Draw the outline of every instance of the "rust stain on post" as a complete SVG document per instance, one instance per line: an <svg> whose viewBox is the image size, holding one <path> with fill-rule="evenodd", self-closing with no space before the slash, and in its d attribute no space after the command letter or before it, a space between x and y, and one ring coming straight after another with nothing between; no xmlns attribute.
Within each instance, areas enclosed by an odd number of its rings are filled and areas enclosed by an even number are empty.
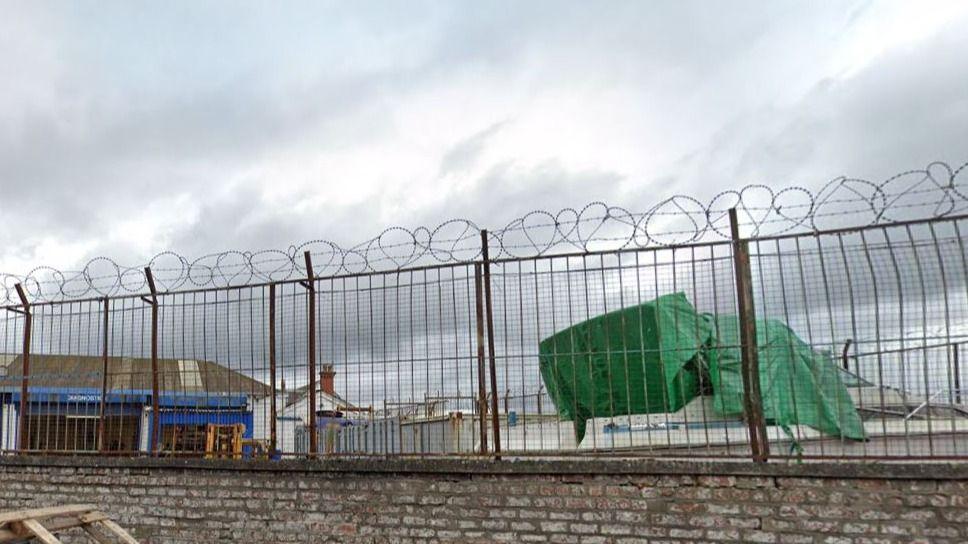
<svg viewBox="0 0 968 544"><path fill-rule="evenodd" d="M270 401L270 455L273 455L277 449L277 426L276 385L276 363L275 310L276 288L275 284L269 284L269 328L268 332L269 336L269 358L270 390L271 394Z"/></svg>
<svg viewBox="0 0 968 544"><path fill-rule="evenodd" d="M484 296L486 318L487 340L491 394L491 416L495 458L500 459L501 448L497 382L492 300L490 274L490 266L487 230L481 230L483 270Z"/></svg>
<svg viewBox="0 0 968 544"><path fill-rule="evenodd" d="M732 238L737 300L740 325L740 338L742 358L742 376L744 388L744 408L747 418L753 460L760 463L766 462L769 456L769 444L762 409L759 375L758 352L756 342L756 326L748 241L740 237L737 213L736 208L730 208L729 213Z"/></svg>
<svg viewBox="0 0 968 544"><path fill-rule="evenodd" d="M315 277L312 266L311 253L307 250L304 255L307 277L305 285L308 291L308 349L309 399L309 441L309 456L314 456L318 453L316 407L317 403L316 386L316 348L315 327L316 323L315 288Z"/></svg>
<svg viewBox="0 0 968 544"><path fill-rule="evenodd" d="M106 423L105 419L108 376L109 332L108 334L110 301L109 297L104 297L103 302L103 320L102 324L103 328L102 341L102 375L101 394L99 410L98 431L98 447L100 452L106 452Z"/></svg>
<svg viewBox="0 0 968 544"><path fill-rule="evenodd" d="M474 268L476 324L477 344L478 403L478 410L480 430L480 454L487 455L487 424L486 420L488 411L486 395L485 378L484 317L482 287L482 268L480 263L475 263Z"/></svg>
<svg viewBox="0 0 968 544"><path fill-rule="evenodd" d="M23 308L24 322L23 348L22 355L22 369L21 392L20 403L19 407L20 419L18 429L18 449L22 451L27 449L27 432L28 410L29 404L28 400L29 390L28 390L30 367L30 347L32 318L29 301L21 284L17 283L15 287Z"/></svg>
<svg viewBox="0 0 968 544"><path fill-rule="evenodd" d="M147 301L151 306L151 362L152 384L152 429L150 440L149 451L151 455L157 455L160 427L159 397L160 393L158 359L158 304L156 287L150 267L145 267L145 273L151 296Z"/></svg>

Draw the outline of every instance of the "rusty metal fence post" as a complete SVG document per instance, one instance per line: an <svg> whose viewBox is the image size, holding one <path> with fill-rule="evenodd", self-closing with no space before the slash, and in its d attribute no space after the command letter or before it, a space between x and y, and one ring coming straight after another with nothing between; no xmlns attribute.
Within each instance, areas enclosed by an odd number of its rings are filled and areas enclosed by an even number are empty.
<svg viewBox="0 0 968 544"><path fill-rule="evenodd" d="M145 267L145 274L151 297L141 297L142 300L151 306L151 371L152 393L152 410L151 433L149 439L149 455L158 455L158 446L160 431L160 416L159 399L160 393L158 359L158 300L156 287L150 267Z"/></svg>
<svg viewBox="0 0 968 544"><path fill-rule="evenodd" d="M276 399L277 395L276 374L276 284L269 284L269 310L268 336L270 391L270 456L276 455L277 447L277 412Z"/></svg>
<svg viewBox="0 0 968 544"><path fill-rule="evenodd" d="M106 403L108 380L109 332L108 334L109 320L110 301L109 297L105 296L102 301L103 302L102 341L102 372L101 395L99 406L98 435L98 450L102 453L106 451Z"/></svg>
<svg viewBox="0 0 968 544"><path fill-rule="evenodd" d="M316 407L317 403L316 386L316 334L315 277L312 266L311 253L307 250L304 255L307 277L307 281L301 282L308 292L308 350L307 358L309 381L308 385L309 401L309 456L315 456L318 452Z"/></svg>
<svg viewBox="0 0 968 544"><path fill-rule="evenodd" d="M17 283L15 287L23 309L20 313L24 316L24 326L22 360L22 369L21 392L19 407L18 444L18 450L23 451L29 446L27 438L27 428L29 400L30 348L32 317L29 301L21 284Z"/></svg>
<svg viewBox="0 0 968 544"><path fill-rule="evenodd" d="M485 381L485 354L484 339L485 335L484 324L484 305L482 291L482 267L480 263L474 263L475 304L476 316L477 360L478 394L477 402L480 432L480 455L486 455L488 451L487 426L487 399Z"/></svg>
<svg viewBox="0 0 968 544"><path fill-rule="evenodd" d="M763 463L767 461L769 456L769 444L762 407L762 400L760 390L759 369L756 326L749 247L748 241L740 236L739 225L736 208L731 208L729 212L732 240L738 314L740 325L740 345L742 357L742 377L744 389L744 410L748 426L753 462Z"/></svg>
<svg viewBox="0 0 968 544"><path fill-rule="evenodd" d="M491 394L491 416L495 458L500 460L501 447L496 366L494 331L490 273L490 265L488 241L488 230L481 230L484 292L484 305L486 317L487 341Z"/></svg>

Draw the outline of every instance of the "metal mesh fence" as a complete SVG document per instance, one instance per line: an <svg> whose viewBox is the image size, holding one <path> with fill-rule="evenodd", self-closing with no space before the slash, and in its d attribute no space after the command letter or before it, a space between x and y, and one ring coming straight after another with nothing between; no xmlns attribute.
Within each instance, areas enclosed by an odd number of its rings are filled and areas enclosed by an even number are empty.
<svg viewBox="0 0 968 544"><path fill-rule="evenodd" d="M311 277L313 253L305 254L307 277L194 289L156 290L151 271L143 293L31 303L25 290L20 304L9 304L0 324L0 446L1 452L259 458L402 455L569 456L591 455L764 458L964 458L968 453L968 394L962 347L968 340L968 255L965 251L966 216L945 216L921 220L654 247L624 247L489 258L485 249L470 260ZM752 294L744 311L743 292ZM494 239L478 232L486 245Z"/></svg>

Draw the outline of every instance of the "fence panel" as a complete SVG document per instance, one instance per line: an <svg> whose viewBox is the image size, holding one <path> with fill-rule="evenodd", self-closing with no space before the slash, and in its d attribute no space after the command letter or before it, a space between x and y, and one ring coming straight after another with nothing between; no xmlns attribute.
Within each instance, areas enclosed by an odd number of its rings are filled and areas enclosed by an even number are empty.
<svg viewBox="0 0 968 544"><path fill-rule="evenodd" d="M775 338L768 355L798 349L802 341L824 361L836 361L805 375L806 366L798 367L784 378L796 383L832 380L842 383L848 395L832 398L796 397L795 387L786 399L775 395L764 405L767 414L796 409L802 418L828 422L827 433L801 424L771 434L771 438L786 455L836 457L962 457L968 449L968 409L961 394L964 378L958 357L958 346L967 340L968 297L966 287L965 218L953 218L832 232L759 239L752 243L758 317L787 325L799 338ZM851 416L856 410L860 422L832 425L835 418Z"/></svg>
<svg viewBox="0 0 968 544"><path fill-rule="evenodd" d="M727 419L716 410L707 394L713 386L702 353L713 337L706 314L736 313L731 244L719 243L657 249L532 258L497 260L492 265L493 299L498 362L503 450L516 455L545 455L551 453L649 455L704 455L749 456L746 424L740 419Z"/></svg>
<svg viewBox="0 0 968 544"><path fill-rule="evenodd" d="M0 452L281 459L285 457L482 455L498 457L611 455L721 458L820 458L935 459L968 457L968 399L963 346L968 340L968 255L964 248L968 216L953 216L767 236L737 220L733 238L664 245L608 243L567 253L528 249L507 232L455 236L469 260L417 265L404 258L390 271L326 264L312 272L312 252L283 277L231 276L215 287L193 288L174 280L181 273L159 265L156 292L147 279L128 294L49 300L36 285L20 286L26 302L8 304L0 324ZM759 383L761 401L751 408L750 383ZM465 246L472 237L486 248L470 255ZM752 295L744 312L739 289L746 284ZM760 363L755 375L748 372L752 353Z"/></svg>

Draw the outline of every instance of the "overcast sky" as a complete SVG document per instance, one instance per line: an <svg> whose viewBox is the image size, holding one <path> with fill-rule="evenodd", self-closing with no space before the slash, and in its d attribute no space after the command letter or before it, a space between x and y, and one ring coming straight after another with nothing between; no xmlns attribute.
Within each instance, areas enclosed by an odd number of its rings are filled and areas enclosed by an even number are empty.
<svg viewBox="0 0 968 544"><path fill-rule="evenodd" d="M531 2L262 3L4 2L0 25L0 271L22 274L42 264L72 269L101 254L133 266L168 248L191 258L219 250L281 248L320 237L351 246L393 225L430 226L450 217L465 217L483 226L499 226L528 210L581 206L595 199L642 212L662 197L681 192L703 198L748 183L818 187L841 173L876 180L938 159L961 165L968 157L968 2Z"/></svg>

